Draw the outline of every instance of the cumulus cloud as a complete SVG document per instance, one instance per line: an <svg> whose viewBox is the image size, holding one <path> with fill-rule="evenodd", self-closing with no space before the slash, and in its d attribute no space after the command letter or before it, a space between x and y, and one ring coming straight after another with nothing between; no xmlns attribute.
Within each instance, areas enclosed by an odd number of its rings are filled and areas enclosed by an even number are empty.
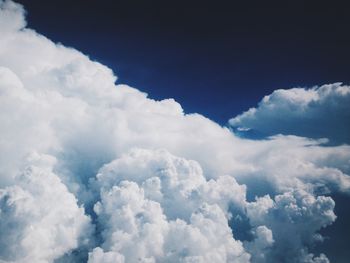
<svg viewBox="0 0 350 263"><path fill-rule="evenodd" d="M16 183L13 185L0 190L0 227L1 231L0 242L0 258L6 262L51 262L56 258L62 256L73 249L77 248L79 243L82 245L88 241L87 237L91 234L91 227L89 217L84 214L84 209L78 206L75 198L73 194L69 193L66 187L60 180L57 175L52 172L52 166L54 161L54 157L48 156L43 156L33 153L28 159L28 165L16 178Z"/></svg>
<svg viewBox="0 0 350 263"><path fill-rule="evenodd" d="M313 138L327 138L336 143L350 143L350 86L342 85L341 82L327 85L318 86L308 89L302 88L282 89L276 90L271 94L264 97L256 108L251 108L242 114L230 119L229 124L234 127L241 129L253 129L266 135L285 134L295 135Z"/></svg>
<svg viewBox="0 0 350 263"><path fill-rule="evenodd" d="M287 191L298 189L326 194L334 191L345 192L349 193L350 187L350 179L348 175L350 171L349 153L350 149L349 145L333 147L326 147L322 145L322 141L292 136L276 136L266 140L256 141L243 141L239 146L240 151L236 155L236 159L239 163L244 164L247 168L236 173L232 173L239 182L248 185L248 192L261 195L273 193L281 193Z"/></svg>
<svg viewBox="0 0 350 263"><path fill-rule="evenodd" d="M250 221L253 226L263 226L268 227L257 232L261 235L257 238L258 245L265 246L272 244L272 233L273 235L273 249L268 250L262 259L266 259L267 255L267 262L322 262L316 257L308 253L305 245L320 241L322 241L322 237L317 233L318 230L332 223L337 218L333 212L334 206L334 202L330 197L320 196L316 197L308 193L301 190L287 192L276 196L273 201L269 196L257 198L255 202L252 202L247 205L247 211ZM256 253L253 255L260 255Z"/></svg>
<svg viewBox="0 0 350 263"><path fill-rule="evenodd" d="M172 99L157 101L148 98L147 94L126 85L115 84L117 78L110 69L74 49L55 43L26 27L23 7L10 1L0 1L0 157L0 232L5 234L0 236L0 262L88 262L92 263L131 262L329 262L324 254L315 255L313 247L324 239L318 231L336 221L333 199L326 194L350 192L350 145L326 146L322 140L293 136L280 135L260 140L250 140L237 137L229 128L223 127L199 114L185 114L180 104ZM334 105L342 105L347 88L338 85L324 88L343 96L333 95ZM313 93L318 94L321 88L316 88ZM318 110L324 104L316 103Z"/></svg>
<svg viewBox="0 0 350 263"><path fill-rule="evenodd" d="M206 180L198 163L173 156L164 150L155 151L135 149L128 154L103 167L97 175L95 184L99 185L101 200L95 204L94 209L99 218L99 223L104 241L102 247L109 252L113 251L124 255L126 262L135 262L139 260L145 260L145 262L200 262L248 262L250 256L244 250L241 242L235 240L228 224L228 208L230 204L240 207L245 203L245 187L238 185L232 177L220 177L216 180ZM101 250L97 250L90 257L94 258Z"/></svg>

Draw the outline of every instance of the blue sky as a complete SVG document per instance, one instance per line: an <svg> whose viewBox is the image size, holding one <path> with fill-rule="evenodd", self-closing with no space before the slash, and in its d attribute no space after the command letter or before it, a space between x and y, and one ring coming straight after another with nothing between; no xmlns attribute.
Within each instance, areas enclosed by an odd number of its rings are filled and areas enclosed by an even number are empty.
<svg viewBox="0 0 350 263"><path fill-rule="evenodd" d="M65 1L49 2L20 0L28 10L28 24L53 40L78 49L113 69L117 73L120 83L125 83L149 93L154 98L161 99L172 97L181 103L187 112L199 112L224 125L230 118L255 105L264 96L279 88L307 87L338 82L349 83L347 64L350 58L348 27L346 5L338 2L330 4L322 1L289 1L282 3L275 1L269 1L249 3L226 1L213 2L209 1L117 1Z"/></svg>

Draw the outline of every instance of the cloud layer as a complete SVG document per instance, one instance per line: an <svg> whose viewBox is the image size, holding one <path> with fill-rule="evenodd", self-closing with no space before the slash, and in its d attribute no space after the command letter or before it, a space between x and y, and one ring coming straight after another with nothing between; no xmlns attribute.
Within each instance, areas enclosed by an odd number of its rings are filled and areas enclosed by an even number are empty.
<svg viewBox="0 0 350 263"><path fill-rule="evenodd" d="M0 233L5 233L0 236L0 262L88 262L92 263L125 262L313 262L329 262L325 254L313 254L313 248L324 239L318 232L335 221L334 202L328 193L350 193L350 145L325 146L322 140L302 137L281 135L259 140L240 139L229 129L221 126L199 114L186 114L178 103L171 99L156 101L148 98L147 94L126 85L115 85L117 79L111 70L76 50L55 43L26 27L23 7L10 1L0 1L0 142ZM343 105L348 88L336 84L313 89L318 94L322 88L332 95L333 105ZM304 113L313 121L319 115ZM271 134L280 133L271 123ZM292 124L298 120L289 118L286 110L286 117ZM294 104L304 105L302 101L295 99ZM316 137L320 135L310 136L302 131L301 136ZM347 114L345 109L337 122ZM321 109L325 104L319 103L316 108Z"/></svg>
<svg viewBox="0 0 350 263"><path fill-rule="evenodd" d="M343 85L339 83L327 85L319 86L308 89L303 88L283 89L276 90L271 94L262 99L257 108L252 108L238 116L233 118L229 121L230 125L243 129L254 129L266 135L285 134L289 134L314 138L327 138L336 143L350 143L350 86Z"/></svg>

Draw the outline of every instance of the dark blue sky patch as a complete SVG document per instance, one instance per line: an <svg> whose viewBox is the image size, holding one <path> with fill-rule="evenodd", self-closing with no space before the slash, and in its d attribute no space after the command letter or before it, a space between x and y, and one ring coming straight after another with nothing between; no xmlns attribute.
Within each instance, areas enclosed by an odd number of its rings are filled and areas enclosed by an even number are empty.
<svg viewBox="0 0 350 263"><path fill-rule="evenodd" d="M19 0L27 7L29 25L50 38L76 48L114 69L119 78L119 83L126 83L150 94L152 98L160 99L172 97L182 104L186 112L198 112L225 125L227 120L254 105L265 95L278 88L290 88L296 86L309 86L340 81L349 82L348 63L350 58L347 7L339 3L304 1L270 2L194 1L71 1L44 2L37 0Z"/></svg>

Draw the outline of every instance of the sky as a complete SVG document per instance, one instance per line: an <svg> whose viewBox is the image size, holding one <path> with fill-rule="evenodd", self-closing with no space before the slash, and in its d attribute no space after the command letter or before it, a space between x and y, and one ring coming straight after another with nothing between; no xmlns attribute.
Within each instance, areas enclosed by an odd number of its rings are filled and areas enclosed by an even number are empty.
<svg viewBox="0 0 350 263"><path fill-rule="evenodd" d="M350 60L348 25L348 5L335 1L331 3L327 1L203 1L112 1L108 0L96 1L55 1L19 0L25 5L28 12L28 24L51 39L76 48L118 72L119 83L125 83L148 93L157 99L172 97L181 103L187 112L199 112L222 124L226 124L227 120L259 102L262 97L279 88L307 87L338 82L349 83L348 61Z"/></svg>
<svg viewBox="0 0 350 263"><path fill-rule="evenodd" d="M350 88L347 84L346 67L349 52L345 47L348 41L345 6L293 2L281 7L279 3L239 4L200 2L183 3L94 1L60 1L56 2L24 1L20 4L9 0L0 0L0 262L77 263L171 262L258 263L346 263L349 257L350 217L348 209L350 189Z"/></svg>

